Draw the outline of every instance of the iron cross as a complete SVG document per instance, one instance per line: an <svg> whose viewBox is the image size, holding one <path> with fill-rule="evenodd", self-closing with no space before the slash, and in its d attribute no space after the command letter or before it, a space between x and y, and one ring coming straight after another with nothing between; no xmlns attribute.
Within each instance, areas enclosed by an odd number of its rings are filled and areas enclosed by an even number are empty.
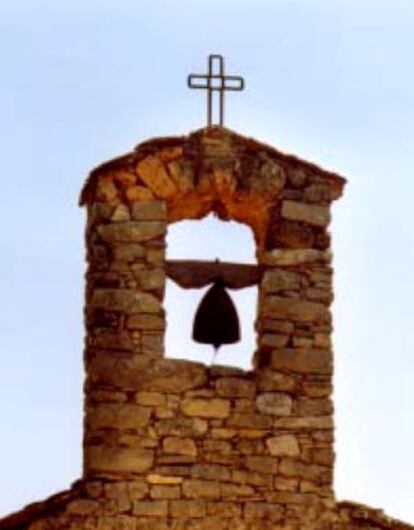
<svg viewBox="0 0 414 530"><path fill-rule="evenodd" d="M188 76L188 87L195 89L203 89L207 90L207 113L208 125L210 128L213 124L213 92L219 92L219 125L223 127L224 115L224 91L240 91L244 89L245 83L243 78L239 76L235 76L225 75L224 70L224 58L220 55L209 55L208 62L208 74L192 74Z"/></svg>

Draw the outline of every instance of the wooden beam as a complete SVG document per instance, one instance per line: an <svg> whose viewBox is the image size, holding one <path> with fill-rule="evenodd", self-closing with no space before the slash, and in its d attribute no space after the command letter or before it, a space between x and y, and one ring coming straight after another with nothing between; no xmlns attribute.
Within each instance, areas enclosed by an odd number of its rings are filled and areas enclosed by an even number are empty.
<svg viewBox="0 0 414 530"><path fill-rule="evenodd" d="M226 287L233 289L240 289L252 286L258 284L260 277L260 271L258 266L253 264L242 264L226 262L189 260L167 260L166 265L166 273L169 278L183 288L187 289L204 287L214 282L216 278L222 279Z"/></svg>

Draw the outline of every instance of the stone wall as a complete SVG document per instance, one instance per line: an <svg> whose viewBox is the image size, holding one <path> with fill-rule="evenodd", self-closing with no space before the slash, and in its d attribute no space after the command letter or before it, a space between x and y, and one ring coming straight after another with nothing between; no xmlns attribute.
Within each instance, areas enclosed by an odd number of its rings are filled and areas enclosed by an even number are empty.
<svg viewBox="0 0 414 530"><path fill-rule="evenodd" d="M133 372L137 390L126 392L117 391L112 402L109 391L103 400L91 403L87 415L88 420L86 446L86 469L91 479L125 480L132 479L139 497L132 497L134 515L173 518L211 518L211 528L217 527L217 517L225 519L243 519L258 524L263 521L299 523L309 511L313 515L332 503L332 425L330 400L319 397L300 397L300 389L319 388L320 380L315 384L315 375L305 373L304 367L289 374L268 367L249 373L229 368L217 367L207 368L196 364L170 360L156 360L147 362L142 373ZM124 381L124 376L113 365L108 373L118 381Z"/></svg>
<svg viewBox="0 0 414 530"><path fill-rule="evenodd" d="M332 276L329 233L330 205L341 193L344 182L339 176L221 128L211 128L183 138L160 139L142 144L132 153L98 168L91 174L80 199L88 208L86 238L88 262L86 296L84 475L72 490L23 515L6 520L0 528L135 530L225 530L273 530L378 528L357 522L351 509L336 510L332 481L334 460L333 433L331 320ZM257 349L252 354L254 369L249 371L164 358L164 334L168 321L163 303L166 273L165 239L169 223L184 219L198 219L210 213L247 224L254 231L260 275L256 325Z"/></svg>

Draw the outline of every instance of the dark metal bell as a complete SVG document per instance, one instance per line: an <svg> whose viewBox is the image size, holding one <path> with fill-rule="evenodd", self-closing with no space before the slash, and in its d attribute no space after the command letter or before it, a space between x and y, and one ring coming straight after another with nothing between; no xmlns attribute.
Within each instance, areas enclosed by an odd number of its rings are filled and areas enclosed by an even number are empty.
<svg viewBox="0 0 414 530"><path fill-rule="evenodd" d="M193 340L200 343L209 344L213 345L216 350L222 345L235 343L240 340L240 328L238 315L234 304L221 281L217 280L206 293L202 299L197 309L194 320L193 327Z"/></svg>

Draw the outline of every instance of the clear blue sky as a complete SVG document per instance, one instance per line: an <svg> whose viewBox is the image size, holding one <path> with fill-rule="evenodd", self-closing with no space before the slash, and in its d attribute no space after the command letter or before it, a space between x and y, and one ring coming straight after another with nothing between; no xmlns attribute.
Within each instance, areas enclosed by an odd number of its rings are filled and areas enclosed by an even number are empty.
<svg viewBox="0 0 414 530"><path fill-rule="evenodd" d="M189 72L204 71L207 53L224 53L229 72L246 76L247 91L229 95L227 126L342 173L350 180L344 197L335 207L332 229L335 258L335 396L337 435L336 487L339 498L349 498L386 509L389 514L414 522L414 311L413 158L414 100L414 5L413 1L325 0L175 0L72 0L66 3L49 0L16 0L0 4L0 51L2 70L0 87L2 175L0 290L0 423L0 513L5 513L68 487L81 473L83 290L84 257L83 240L84 214L77 206L78 193L90 168L122 153L148 137L185 133L205 125L204 100L200 92L186 90L185 79ZM211 238L206 220L208 247L214 256L245 236L236 228L233 237ZM170 237L170 255L191 244L191 231L176 227ZM235 243L229 257L248 260Z"/></svg>

